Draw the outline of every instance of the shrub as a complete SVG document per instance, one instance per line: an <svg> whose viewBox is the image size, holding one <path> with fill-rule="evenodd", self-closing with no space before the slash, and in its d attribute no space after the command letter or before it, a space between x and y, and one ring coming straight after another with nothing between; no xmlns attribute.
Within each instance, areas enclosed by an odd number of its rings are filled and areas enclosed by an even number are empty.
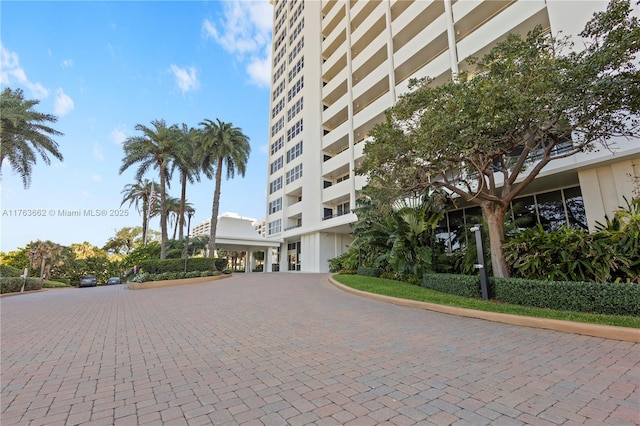
<svg viewBox="0 0 640 426"><path fill-rule="evenodd" d="M17 268L12 267L7 265L0 265L0 277L19 277L22 275L22 271L21 271Z"/></svg>
<svg viewBox="0 0 640 426"><path fill-rule="evenodd" d="M491 278L490 281L494 297L501 302L527 306L581 312L604 314L640 316L640 286L632 283L557 282L514 278Z"/></svg>
<svg viewBox="0 0 640 426"><path fill-rule="evenodd" d="M337 272L343 269L350 270L357 270L358 266L358 250L354 247L350 247L346 252L339 256L335 258L329 259L329 268L330 272Z"/></svg>
<svg viewBox="0 0 640 426"><path fill-rule="evenodd" d="M140 262L140 265L143 271L153 274L156 274L168 272L184 272L185 259L153 259ZM223 258L218 258L214 259L210 258L189 258L187 261L187 272L198 271L214 270L213 262L214 263L217 270L222 270L227 265L227 260Z"/></svg>
<svg viewBox="0 0 640 426"><path fill-rule="evenodd" d="M41 290L40 278L27 278L25 283L25 279L21 277L6 277L2 276L4 277L0 277L0 294L19 292L24 284L25 284L24 290L26 291Z"/></svg>
<svg viewBox="0 0 640 426"><path fill-rule="evenodd" d="M447 274L428 274L423 277L422 285L426 288L449 294L470 298L481 298L481 291L479 277L471 275Z"/></svg>
<svg viewBox="0 0 640 426"><path fill-rule="evenodd" d="M380 277L383 271L381 269L377 268L367 267L362 267L362 266L357 268L357 274L359 275L375 277Z"/></svg>
<svg viewBox="0 0 640 426"><path fill-rule="evenodd" d="M518 232L504 244L505 258L511 269L513 277L521 278L564 281L627 282L640 283L640 199L635 199L625 207L620 207L612 220L607 218L606 225L599 224L597 231L590 234L580 229L563 227L548 233L541 225Z"/></svg>

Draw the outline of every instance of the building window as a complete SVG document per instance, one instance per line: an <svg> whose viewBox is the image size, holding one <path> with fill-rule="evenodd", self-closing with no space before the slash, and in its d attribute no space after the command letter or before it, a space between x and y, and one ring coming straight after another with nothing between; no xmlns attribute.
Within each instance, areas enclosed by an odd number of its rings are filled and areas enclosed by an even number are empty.
<svg viewBox="0 0 640 426"><path fill-rule="evenodd" d="M269 214L273 214L282 209L282 199L281 197L269 203Z"/></svg>
<svg viewBox="0 0 640 426"><path fill-rule="evenodd" d="M291 82L302 69L303 69L304 65L304 58L303 56L289 72L288 75L288 82Z"/></svg>
<svg viewBox="0 0 640 426"><path fill-rule="evenodd" d="M511 207L507 214L507 220L517 229L523 230L541 224L546 231L553 231L564 225L588 230L585 208L580 187L572 187L518 198L511 203ZM482 220L482 212L479 206L463 209L447 212L444 219L439 223L436 232L437 237L445 242L447 251L451 252L468 245L466 229Z"/></svg>
<svg viewBox="0 0 640 426"><path fill-rule="evenodd" d="M272 174L274 173L283 167L283 157L281 156L273 162L271 163L270 168L270 174Z"/></svg>
<svg viewBox="0 0 640 426"><path fill-rule="evenodd" d="M286 68L286 63L282 63L279 67L274 74L273 79L273 80L274 85L278 80L284 73Z"/></svg>
<svg viewBox="0 0 640 426"><path fill-rule="evenodd" d="M293 127L287 130L287 142L291 141L294 137L298 135L303 129L303 121L301 118Z"/></svg>
<svg viewBox="0 0 640 426"><path fill-rule="evenodd" d="M298 143L293 147L287 151L287 163L291 162L293 160L299 156L302 155L302 148L303 142L301 141Z"/></svg>
<svg viewBox="0 0 640 426"><path fill-rule="evenodd" d="M336 179L336 184L349 179L349 175L348 173L345 175L341 176Z"/></svg>
<svg viewBox="0 0 640 426"><path fill-rule="evenodd" d="M284 126L284 117L281 117L272 127L271 131L271 135L272 137L280 131Z"/></svg>
<svg viewBox="0 0 640 426"><path fill-rule="evenodd" d="M341 216L350 213L350 203L348 202L347 202L337 205L336 212L337 216Z"/></svg>
<svg viewBox="0 0 640 426"><path fill-rule="evenodd" d="M280 83L275 89L273 93L272 100L273 101L274 101L284 92L285 86L285 80L283 79Z"/></svg>
<svg viewBox="0 0 640 426"><path fill-rule="evenodd" d="M269 222L268 227L268 234L271 235L282 232L281 231L282 226L281 223L281 219L277 219L277 220Z"/></svg>
<svg viewBox="0 0 640 426"><path fill-rule="evenodd" d="M303 108L303 97L301 97L294 105L294 106L290 108L287 112L287 122L291 121Z"/></svg>
<svg viewBox="0 0 640 426"><path fill-rule="evenodd" d="M290 102L293 98L296 95L301 91L304 85L304 76L302 76L288 91L287 96L287 101Z"/></svg>
<svg viewBox="0 0 640 426"><path fill-rule="evenodd" d="M302 37L298 42L289 55L288 62L292 64L293 60L302 49L304 46L304 37Z"/></svg>
<svg viewBox="0 0 640 426"><path fill-rule="evenodd" d="M284 103L284 98L281 98L279 102L276 104L272 110L272 118L275 118L279 112L283 110L285 102Z"/></svg>
<svg viewBox="0 0 640 426"><path fill-rule="evenodd" d="M286 184L292 183L293 182L301 177L302 177L302 164L299 164L290 170L286 172Z"/></svg>
<svg viewBox="0 0 640 426"><path fill-rule="evenodd" d="M304 9L304 1L302 1L299 6L294 13L292 17L289 21L289 26L292 27L295 22L301 14Z"/></svg>
<svg viewBox="0 0 640 426"><path fill-rule="evenodd" d="M277 191L281 189L282 189L282 184L283 180L282 176L281 176L274 180L275 181L270 182L270 194L272 194Z"/></svg>
<svg viewBox="0 0 640 426"><path fill-rule="evenodd" d="M280 51L275 55L273 64L273 68L275 68L280 61L281 60L285 57L286 51L286 45L283 45Z"/></svg>
<svg viewBox="0 0 640 426"><path fill-rule="evenodd" d="M289 38L289 44L293 44L293 43L297 36L301 33L303 28L304 28L304 16L293 31Z"/></svg>
<svg viewBox="0 0 640 426"><path fill-rule="evenodd" d="M284 144L284 136L280 136L276 141L275 140L271 146L271 147L270 151L271 155L275 154L278 150L282 148Z"/></svg>

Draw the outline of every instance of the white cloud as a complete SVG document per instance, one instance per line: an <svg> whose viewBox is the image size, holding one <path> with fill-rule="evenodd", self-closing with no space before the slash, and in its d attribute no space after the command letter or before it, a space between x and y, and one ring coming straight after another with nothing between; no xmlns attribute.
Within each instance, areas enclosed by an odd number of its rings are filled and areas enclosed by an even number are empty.
<svg viewBox="0 0 640 426"><path fill-rule="evenodd" d="M119 125L111 131L110 136L114 143L121 145L126 140L127 136L127 131L125 126L123 125Z"/></svg>
<svg viewBox="0 0 640 426"><path fill-rule="evenodd" d="M66 59L61 62L61 67L64 68L68 68L73 67L74 63L75 62L71 59Z"/></svg>
<svg viewBox="0 0 640 426"><path fill-rule="evenodd" d="M25 72L20 65L19 58L17 53L7 50L1 42L0 45L0 84L8 86L14 84L23 86L31 91L31 95L38 99L42 99L48 97L50 91L39 83L30 81Z"/></svg>
<svg viewBox="0 0 640 426"><path fill-rule="evenodd" d="M98 143L95 143L93 147L93 155L97 160L102 161L104 160L104 156L102 148Z"/></svg>
<svg viewBox="0 0 640 426"><path fill-rule="evenodd" d="M270 61L272 26L272 7L267 0L257 1L247 1L235 0L223 2L223 15L217 23L208 19L204 20L202 28L205 37L211 38L230 54L234 55L237 60L246 64L246 70L252 84L262 87L268 87L270 79Z"/></svg>
<svg viewBox="0 0 640 426"><path fill-rule="evenodd" d="M92 175L91 179L92 179L93 182L101 182L103 180L101 176L99 175Z"/></svg>
<svg viewBox="0 0 640 426"><path fill-rule="evenodd" d="M197 89L199 85L199 81L198 81L195 68L191 67L185 68L181 68L174 64L171 64L170 68L172 72L176 79L176 83L181 91L184 93L188 92L188 91Z"/></svg>
<svg viewBox="0 0 640 426"><path fill-rule="evenodd" d="M55 101L54 110L57 115L63 116L65 115L74 109L74 103L72 99L66 94L64 92L61 88L58 88L56 92L56 97Z"/></svg>

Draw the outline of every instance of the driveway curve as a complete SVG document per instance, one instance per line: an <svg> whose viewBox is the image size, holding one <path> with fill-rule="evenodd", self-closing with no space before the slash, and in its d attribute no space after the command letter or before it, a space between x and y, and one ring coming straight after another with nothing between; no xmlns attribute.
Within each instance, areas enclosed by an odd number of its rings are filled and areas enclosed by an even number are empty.
<svg viewBox="0 0 640 426"><path fill-rule="evenodd" d="M1 386L1 424L62 425L90 424L107 425L163 424L168 425L240 424L255 425L444 425L499 425L640 424L640 344L490 322L394 305L346 293L328 284L328 274L238 274L229 279L207 283L133 291L123 286L54 290L0 299Z"/></svg>

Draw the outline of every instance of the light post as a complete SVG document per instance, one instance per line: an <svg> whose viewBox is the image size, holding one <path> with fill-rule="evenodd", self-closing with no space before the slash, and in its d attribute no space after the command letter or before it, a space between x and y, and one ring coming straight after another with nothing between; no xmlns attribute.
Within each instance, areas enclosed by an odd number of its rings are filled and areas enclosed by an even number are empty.
<svg viewBox="0 0 640 426"><path fill-rule="evenodd" d="M24 281L22 287L20 291L21 293L24 292L24 289L26 285L27 279L30 275L33 262L33 258L37 251L36 249L31 249L29 253L30 257L28 272L25 267L24 276Z"/></svg>
<svg viewBox="0 0 640 426"><path fill-rule="evenodd" d="M482 224L478 224L470 228L470 231L475 232L477 254L478 258L478 264L474 264L474 267L479 270L480 276L480 280L482 297L485 301L489 299L488 276L486 268L486 258L484 252L483 245Z"/></svg>
<svg viewBox="0 0 640 426"><path fill-rule="evenodd" d="M196 211L192 209L187 211L188 223L186 238L185 243L185 251L184 270L185 275L187 272L187 265L189 254L189 243L190 223L191 219L195 212Z"/></svg>

